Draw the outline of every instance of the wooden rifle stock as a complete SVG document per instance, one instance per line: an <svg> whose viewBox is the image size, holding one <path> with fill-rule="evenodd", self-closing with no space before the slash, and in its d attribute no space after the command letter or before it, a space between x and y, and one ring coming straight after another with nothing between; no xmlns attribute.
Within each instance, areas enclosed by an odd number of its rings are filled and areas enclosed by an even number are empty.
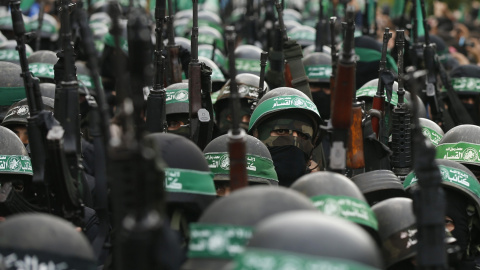
<svg viewBox="0 0 480 270"><path fill-rule="evenodd" d="M230 163L230 186L232 190L236 190L248 186L248 178L246 168L246 152L245 131L240 126L240 97L236 81L236 77L235 58L234 53L236 36L234 27L227 27L226 32L229 61L230 83L230 95L229 99L232 118L232 128L229 130L228 135L229 142L228 143Z"/></svg>
<svg viewBox="0 0 480 270"><path fill-rule="evenodd" d="M354 102L352 108L352 122L349 131L349 139L347 145L347 169L351 170L351 174L350 177L360 173L363 173L365 168L365 163L363 141L363 133L362 124L363 116L362 107L360 102Z"/></svg>

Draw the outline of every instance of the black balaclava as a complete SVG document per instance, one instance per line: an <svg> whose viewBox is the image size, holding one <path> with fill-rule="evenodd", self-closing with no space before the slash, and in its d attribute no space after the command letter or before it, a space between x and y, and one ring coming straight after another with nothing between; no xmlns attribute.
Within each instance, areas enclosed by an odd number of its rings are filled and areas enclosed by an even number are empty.
<svg viewBox="0 0 480 270"><path fill-rule="evenodd" d="M306 168L308 159L302 150L295 146L291 145L284 146L280 146L268 147L273 160L276 172L278 176L279 184L281 186L289 187L294 181L306 173Z"/></svg>
<svg viewBox="0 0 480 270"><path fill-rule="evenodd" d="M446 216L448 216L453 220L455 227L451 232L452 236L458 241L456 243L460 246L462 254L465 254L469 241L470 237L469 226L469 216L467 213L467 208L469 204L468 198L457 192L450 189L445 189L445 196L447 204L446 211Z"/></svg>
<svg viewBox="0 0 480 270"><path fill-rule="evenodd" d="M313 101L317 108L320 114L322 119L330 119L330 105L331 95L327 94L323 91L315 91L317 92L312 92Z"/></svg>

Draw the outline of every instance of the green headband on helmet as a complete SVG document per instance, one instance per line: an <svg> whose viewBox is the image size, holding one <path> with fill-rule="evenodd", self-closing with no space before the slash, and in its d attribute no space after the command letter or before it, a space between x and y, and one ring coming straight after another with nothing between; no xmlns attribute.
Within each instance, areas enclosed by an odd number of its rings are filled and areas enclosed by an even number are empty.
<svg viewBox="0 0 480 270"><path fill-rule="evenodd" d="M28 156L18 155L0 155L0 174L20 174L33 175L33 171L31 161L29 157Z"/></svg>
<svg viewBox="0 0 480 270"><path fill-rule="evenodd" d="M165 168L165 186L167 192L178 192L196 194L209 195L216 196L216 191L213 180L213 173L209 172L190 170L174 168Z"/></svg>
<svg viewBox="0 0 480 270"><path fill-rule="evenodd" d="M372 49L362 48L355 48L355 54L359 57L358 61L363 62L369 62L380 61L381 59L381 52ZM396 63L392 56L391 57L388 53L386 56L387 68L395 72L398 72L398 68Z"/></svg>
<svg viewBox="0 0 480 270"><path fill-rule="evenodd" d="M447 143L441 144L436 147L436 158L445 159L455 161L462 163L474 164L475 165L480 165L480 145L471 143L463 142L457 143Z"/></svg>

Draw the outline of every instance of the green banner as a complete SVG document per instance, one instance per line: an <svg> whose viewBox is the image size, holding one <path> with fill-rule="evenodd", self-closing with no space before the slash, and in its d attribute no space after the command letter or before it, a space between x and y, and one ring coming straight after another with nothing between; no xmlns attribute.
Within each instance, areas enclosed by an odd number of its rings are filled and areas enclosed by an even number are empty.
<svg viewBox="0 0 480 270"><path fill-rule="evenodd" d="M449 182L454 184L462 188L467 189L471 192L477 197L480 198L480 184L477 179L473 177L469 174L456 168L446 166L442 165L438 165L440 170L443 183L444 182ZM418 182L418 180L414 172L411 172L405 179L403 184L405 189L410 187Z"/></svg>
<svg viewBox="0 0 480 270"><path fill-rule="evenodd" d="M378 223L374 213L370 207L367 203L352 197L345 196L323 195L315 196L310 198L315 206L323 213L330 216L335 216L347 219L347 220L373 228L374 230L378 230Z"/></svg>
<svg viewBox="0 0 480 270"><path fill-rule="evenodd" d="M0 174L3 173L18 173L30 175L33 175L33 171L31 162L29 157L28 156L18 155L0 155Z"/></svg>
<svg viewBox="0 0 480 270"><path fill-rule="evenodd" d="M246 155L246 159L247 165L246 169L249 176L256 177L279 181L274 167L273 161L266 158L255 155ZM215 174L230 174L230 161L228 153L219 153L206 153L205 156L211 170Z"/></svg>
<svg viewBox="0 0 480 270"><path fill-rule="evenodd" d="M188 258L219 258L230 259L243 252L246 244L251 237L253 228L245 226L210 224L192 223L190 226L190 240L188 248Z"/></svg>
<svg viewBox="0 0 480 270"><path fill-rule="evenodd" d="M366 86L368 87L363 87L357 90L356 92L356 96L357 98L362 97L369 97L373 98L375 95L377 91L378 86ZM396 106L398 103L398 94L396 90L392 91L392 97L390 101L390 104L394 106ZM405 97L404 99L404 103L408 103L408 102ZM387 101L387 97L385 94L385 101Z"/></svg>
<svg viewBox="0 0 480 270"><path fill-rule="evenodd" d="M309 79L329 79L332 73L332 66L330 65L306 65L308 66L304 66L306 74Z"/></svg>
<svg viewBox="0 0 480 270"><path fill-rule="evenodd" d="M245 252L235 258L235 262L234 269L237 270L373 270L377 269L357 262L337 258L314 256L290 252L284 251L255 248L248 248Z"/></svg>
<svg viewBox="0 0 480 270"><path fill-rule="evenodd" d="M301 109L308 110L314 113L320 117L319 113L315 104L311 100L299 96L289 95L279 96L268 99L259 104L254 111L251 116L249 124L249 130L251 130L257 120L262 116L267 113L280 110L291 109Z"/></svg>
<svg viewBox="0 0 480 270"><path fill-rule="evenodd" d="M470 143L460 142L458 143L449 143L438 145L436 148L436 158L446 159L448 160L457 161L462 163L479 164L480 162L479 153L480 155L480 145Z"/></svg>
<svg viewBox="0 0 480 270"><path fill-rule="evenodd" d="M54 79L54 65L50 64L42 63L33 63L29 64L29 69L31 73L33 73L34 76L40 78L45 78Z"/></svg>
<svg viewBox="0 0 480 270"><path fill-rule="evenodd" d="M211 195L216 196L216 191L213 180L213 173L209 172L189 170L174 168L165 168L165 184L167 192L180 192L196 194Z"/></svg>
<svg viewBox="0 0 480 270"><path fill-rule="evenodd" d="M180 102L184 103L188 103L189 101L189 94L188 89L171 89L167 90L166 91L166 104L178 103Z"/></svg>
<svg viewBox="0 0 480 270"><path fill-rule="evenodd" d="M422 127L422 131L423 135L427 137L432 143L433 145L438 146L439 142L442 138L443 136L432 129L431 129L427 127Z"/></svg>
<svg viewBox="0 0 480 270"><path fill-rule="evenodd" d="M0 87L0 106L9 106L16 102L17 102L25 98L26 98L26 94L25 89L24 87Z"/></svg>

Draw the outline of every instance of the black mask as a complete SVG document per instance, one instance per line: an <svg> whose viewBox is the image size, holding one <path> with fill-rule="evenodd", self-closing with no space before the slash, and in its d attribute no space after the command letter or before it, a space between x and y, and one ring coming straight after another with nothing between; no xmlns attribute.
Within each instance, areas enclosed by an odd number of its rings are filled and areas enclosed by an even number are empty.
<svg viewBox="0 0 480 270"><path fill-rule="evenodd" d="M468 201L465 197L461 195L456 192L449 190L445 190L445 196L447 203L446 212L446 216L448 216L453 220L455 227L451 232L452 236L456 238L456 244L460 247L462 252L465 252L470 238L469 235L470 235L468 227L469 221L469 217L467 213Z"/></svg>
<svg viewBox="0 0 480 270"><path fill-rule="evenodd" d="M304 152L297 147L290 145L285 146L275 146L269 148L278 178L280 187L281 186L289 187L293 182L306 173L307 161Z"/></svg>
<svg viewBox="0 0 480 270"><path fill-rule="evenodd" d="M475 125L480 125L480 120L478 108L476 103L474 104L469 104L463 103L464 106L468 113L472 119Z"/></svg>
<svg viewBox="0 0 480 270"><path fill-rule="evenodd" d="M320 114L322 119L330 119L330 105L331 95L327 94L323 91L318 91L316 92L312 92L313 101L317 108Z"/></svg>
<svg viewBox="0 0 480 270"><path fill-rule="evenodd" d="M79 111L81 115L82 120L83 119L86 118L89 111L90 111L90 107L87 101L86 101L79 103Z"/></svg>

